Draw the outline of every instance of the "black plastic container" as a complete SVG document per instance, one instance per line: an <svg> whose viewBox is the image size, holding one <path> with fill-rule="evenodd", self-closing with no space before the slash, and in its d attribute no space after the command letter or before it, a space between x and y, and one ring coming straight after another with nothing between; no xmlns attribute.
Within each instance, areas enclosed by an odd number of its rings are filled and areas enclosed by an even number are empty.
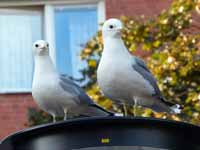
<svg viewBox="0 0 200 150"><path fill-rule="evenodd" d="M88 150L200 150L200 127L189 124L178 122L148 118L134 118L114 117L98 118L93 118L77 119L61 122L39 126L21 131L10 136L3 140L1 146L1 150L75 150L79 149Z"/></svg>

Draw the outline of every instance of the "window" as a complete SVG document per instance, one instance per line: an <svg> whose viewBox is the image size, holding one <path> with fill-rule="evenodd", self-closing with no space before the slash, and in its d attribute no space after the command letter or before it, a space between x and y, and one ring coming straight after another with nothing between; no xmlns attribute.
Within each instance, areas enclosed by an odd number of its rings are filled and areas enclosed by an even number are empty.
<svg viewBox="0 0 200 150"><path fill-rule="evenodd" d="M98 25L97 20L97 9L95 6L87 7L83 7L79 6L81 7L70 8L64 7L56 7L55 12L55 26L56 48L56 64L58 69L60 73L65 74L67 74L76 78L80 78L81 77L80 70L84 66L83 62L80 61L80 53L84 46L87 41L93 36L94 36L97 30Z"/></svg>
<svg viewBox="0 0 200 150"><path fill-rule="evenodd" d="M54 0L50 1L40 1L36 2L30 1L28 2L20 1L20 5L23 4L23 7L15 2L7 2L9 6L3 5L7 8L1 8L1 2L0 5L0 74L0 93L32 92L31 90L34 67L32 51L32 43L37 40L44 39L50 43L50 54L60 74L66 74L75 78L81 78L80 69L82 69L85 64L80 60L80 53L88 40L93 36L94 36L98 28L98 23L103 22L105 18L104 13L104 0L94 1L91 0L91 4L89 4L88 0L80 0L80 4L78 4L78 0L73 4L67 0L63 2Z"/></svg>
<svg viewBox="0 0 200 150"><path fill-rule="evenodd" d="M41 12L36 10L18 9L0 9L0 67L0 93L9 92L24 92L31 91L33 68L32 43L37 39L41 39L42 37L41 33L42 27L42 16Z"/></svg>

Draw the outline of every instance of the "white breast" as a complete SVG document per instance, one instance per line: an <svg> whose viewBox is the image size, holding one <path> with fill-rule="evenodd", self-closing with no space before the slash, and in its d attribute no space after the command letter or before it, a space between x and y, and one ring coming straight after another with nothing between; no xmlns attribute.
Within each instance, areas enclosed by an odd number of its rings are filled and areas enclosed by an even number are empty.
<svg viewBox="0 0 200 150"><path fill-rule="evenodd" d="M132 103L133 99L133 97L146 97L150 96L153 92L154 90L150 84L137 72L132 68L130 60L127 56L126 60L120 57L116 57L119 59L112 58L112 61L111 59L107 59L104 57L105 58L101 60L97 73L98 83L104 94L111 99L115 100L126 101Z"/></svg>
<svg viewBox="0 0 200 150"><path fill-rule="evenodd" d="M72 94L67 92L62 89L59 83L59 77L57 72L52 62L50 57L47 55L43 55L45 56L35 56L35 69L33 81L32 90L32 94L34 99L37 103L43 110L48 112L51 114L62 115L64 114L63 109L66 108L76 105Z"/></svg>
<svg viewBox="0 0 200 150"><path fill-rule="evenodd" d="M48 112L52 112L59 115L62 114L63 116L63 110L64 108L68 108L68 109L75 106L76 104L74 100L72 95L66 91L63 91L59 84L59 78L53 75L47 75L49 76L45 76L45 78L41 77L40 80L36 80L33 85L33 89L32 94L35 100L42 109Z"/></svg>

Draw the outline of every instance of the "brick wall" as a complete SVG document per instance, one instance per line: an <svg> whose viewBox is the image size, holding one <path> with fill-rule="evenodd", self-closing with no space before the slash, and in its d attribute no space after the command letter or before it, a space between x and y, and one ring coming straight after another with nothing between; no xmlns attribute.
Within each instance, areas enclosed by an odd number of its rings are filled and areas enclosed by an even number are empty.
<svg viewBox="0 0 200 150"><path fill-rule="evenodd" d="M106 14L107 18L116 17L118 17L122 15L129 16L135 16L142 15L150 17L154 16L160 13L163 9L168 8L172 0L106 0Z"/></svg>
<svg viewBox="0 0 200 150"><path fill-rule="evenodd" d="M26 127L27 121L27 108L35 106L35 103L33 102L31 94L4 94L0 95L0 140L11 133L15 132L22 129Z"/></svg>

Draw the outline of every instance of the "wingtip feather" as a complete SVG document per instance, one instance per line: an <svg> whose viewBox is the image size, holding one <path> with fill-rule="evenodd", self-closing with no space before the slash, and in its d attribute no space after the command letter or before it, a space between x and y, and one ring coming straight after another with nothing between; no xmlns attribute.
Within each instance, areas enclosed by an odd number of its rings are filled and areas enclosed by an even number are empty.
<svg viewBox="0 0 200 150"><path fill-rule="evenodd" d="M181 106L177 104L176 104L171 107L172 113L176 114L180 114L182 110L181 111Z"/></svg>

